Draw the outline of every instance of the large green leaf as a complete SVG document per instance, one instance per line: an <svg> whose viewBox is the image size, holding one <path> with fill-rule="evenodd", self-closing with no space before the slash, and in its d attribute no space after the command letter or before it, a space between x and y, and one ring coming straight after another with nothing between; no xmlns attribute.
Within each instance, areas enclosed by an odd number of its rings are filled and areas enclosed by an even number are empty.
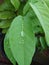
<svg viewBox="0 0 49 65"><path fill-rule="evenodd" d="M9 43L8 36L6 34L6 37L4 41L4 49L6 54L8 58L13 64L14 65L16 65L16 62L12 54Z"/></svg>
<svg viewBox="0 0 49 65"><path fill-rule="evenodd" d="M30 3L31 6L38 18L40 23L41 23L42 26L45 33L46 39L48 45L49 47L49 9L45 1L39 1L39 2L32 4L34 3Z"/></svg>
<svg viewBox="0 0 49 65"><path fill-rule="evenodd" d="M27 16L23 17L21 16L17 16L19 17L16 17L13 21L9 30L9 34L7 36L9 35L9 39L8 37L9 41L9 45L10 44L11 51L15 59L18 63L20 65L30 65L32 60L32 58L34 55L35 51L36 41L35 42L36 39L33 33L32 28L32 21L28 21ZM6 44L6 43L5 42L5 44ZM8 41L8 40L7 40L7 41Z"/></svg>
<svg viewBox="0 0 49 65"><path fill-rule="evenodd" d="M11 0L11 2L17 11L17 9L18 9L20 5L20 1L18 0Z"/></svg>

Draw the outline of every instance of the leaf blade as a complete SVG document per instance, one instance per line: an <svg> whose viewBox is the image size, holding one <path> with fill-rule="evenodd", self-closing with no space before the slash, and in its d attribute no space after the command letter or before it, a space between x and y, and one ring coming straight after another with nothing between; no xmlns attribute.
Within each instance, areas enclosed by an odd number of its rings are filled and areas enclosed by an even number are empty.
<svg viewBox="0 0 49 65"><path fill-rule="evenodd" d="M35 52L35 48L36 44L34 35L32 33L32 23L31 25L30 21L28 21L30 22L26 21L26 17L23 18L22 16L19 16L15 18L9 30L9 42L11 50L12 53L15 59L18 63L20 65L30 65L30 64L32 60L32 58ZM14 50L13 48L14 45ZM16 28L16 26L17 26L17 27ZM12 30L12 31L11 32L11 30ZM12 36L11 37L11 35L12 35ZM15 37L16 37L16 38L15 39ZM12 40L13 40L13 41L12 42ZM11 45L11 43L12 43L12 44ZM15 45L15 43L16 43L16 44ZM33 49L32 50L32 48L33 48Z"/></svg>

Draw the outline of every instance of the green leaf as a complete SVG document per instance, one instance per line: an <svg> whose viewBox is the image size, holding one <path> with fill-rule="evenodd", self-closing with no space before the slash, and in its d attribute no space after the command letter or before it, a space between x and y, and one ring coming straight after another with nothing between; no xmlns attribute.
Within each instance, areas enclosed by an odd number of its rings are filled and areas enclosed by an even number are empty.
<svg viewBox="0 0 49 65"><path fill-rule="evenodd" d="M47 45L45 41L45 38L44 37L40 37L40 42L43 49L47 49Z"/></svg>
<svg viewBox="0 0 49 65"><path fill-rule="evenodd" d="M0 14L0 19L10 19L15 17L16 16L14 12L6 11L1 11Z"/></svg>
<svg viewBox="0 0 49 65"><path fill-rule="evenodd" d="M34 3L38 1L39 0L28 0L26 4L23 9L23 13L24 15L31 9L29 4L30 2Z"/></svg>
<svg viewBox="0 0 49 65"><path fill-rule="evenodd" d="M10 27L10 25L12 21L13 20L2 20L0 23L0 28L6 28Z"/></svg>
<svg viewBox="0 0 49 65"><path fill-rule="evenodd" d="M10 0L4 0L2 4L0 4L0 11L6 11L4 10L8 11L6 10L10 11L8 10L12 11L15 11L15 9L11 3Z"/></svg>
<svg viewBox="0 0 49 65"><path fill-rule="evenodd" d="M18 0L10 0L13 5L14 6L16 10L18 10L20 5L20 1Z"/></svg>
<svg viewBox="0 0 49 65"><path fill-rule="evenodd" d="M30 5L29 7L29 2L27 2L23 9L23 13L24 15L29 11Z"/></svg>
<svg viewBox="0 0 49 65"><path fill-rule="evenodd" d="M13 55L15 59L18 63L20 65L30 65L32 60L33 55L34 56L36 44L36 40L35 42L36 39L33 33L32 28L32 21L28 21L27 16L23 17L21 16L17 16L19 17L16 17L13 21L9 30L9 34L7 36L9 35L9 38L7 39L9 39L10 48ZM8 40L7 40L7 41L8 41Z"/></svg>
<svg viewBox="0 0 49 65"><path fill-rule="evenodd" d="M40 23L41 23L42 26L45 33L46 40L49 47L49 9L45 1L40 1L34 4L32 3L30 3L30 5L34 11L38 18Z"/></svg>
<svg viewBox="0 0 49 65"><path fill-rule="evenodd" d="M4 34L7 33L7 32L9 28L5 28L3 29L2 30L3 35Z"/></svg>
<svg viewBox="0 0 49 65"><path fill-rule="evenodd" d="M19 8L17 12L17 15L23 15L23 10L25 3L21 3Z"/></svg>
<svg viewBox="0 0 49 65"><path fill-rule="evenodd" d="M16 62L13 56L10 48L8 36L7 35L9 34L7 34L4 41L4 49L6 54L8 58L13 64L14 65L16 65Z"/></svg>

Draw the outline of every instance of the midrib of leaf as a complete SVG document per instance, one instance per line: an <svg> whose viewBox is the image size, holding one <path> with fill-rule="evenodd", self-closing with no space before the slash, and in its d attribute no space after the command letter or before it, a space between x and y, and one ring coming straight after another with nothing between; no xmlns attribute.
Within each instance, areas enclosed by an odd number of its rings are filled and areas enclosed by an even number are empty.
<svg viewBox="0 0 49 65"><path fill-rule="evenodd" d="M21 33L22 40L21 38L21 42L23 46L24 51L23 49L24 56L24 60L23 58L24 62L25 60L25 50L24 45L25 47L24 40L24 22L22 20L22 29L20 35ZM23 61L23 65L25 65L25 62L24 63Z"/></svg>

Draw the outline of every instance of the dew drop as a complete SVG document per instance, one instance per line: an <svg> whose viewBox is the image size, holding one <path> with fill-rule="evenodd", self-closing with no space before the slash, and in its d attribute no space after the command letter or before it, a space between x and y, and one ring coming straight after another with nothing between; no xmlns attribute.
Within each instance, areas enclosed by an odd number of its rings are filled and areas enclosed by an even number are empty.
<svg viewBox="0 0 49 65"><path fill-rule="evenodd" d="M25 32L21 31L21 36L24 37L24 33Z"/></svg>

